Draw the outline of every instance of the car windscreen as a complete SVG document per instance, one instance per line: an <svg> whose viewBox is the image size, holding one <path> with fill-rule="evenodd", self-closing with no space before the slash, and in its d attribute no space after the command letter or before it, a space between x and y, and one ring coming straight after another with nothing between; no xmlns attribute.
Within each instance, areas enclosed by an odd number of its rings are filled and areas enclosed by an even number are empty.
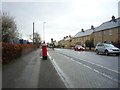
<svg viewBox="0 0 120 90"><path fill-rule="evenodd" d="M79 46L77 47L81 47L83 46Z"/></svg>
<svg viewBox="0 0 120 90"><path fill-rule="evenodd" d="M110 44L105 44L105 47L116 47L114 45Z"/></svg>

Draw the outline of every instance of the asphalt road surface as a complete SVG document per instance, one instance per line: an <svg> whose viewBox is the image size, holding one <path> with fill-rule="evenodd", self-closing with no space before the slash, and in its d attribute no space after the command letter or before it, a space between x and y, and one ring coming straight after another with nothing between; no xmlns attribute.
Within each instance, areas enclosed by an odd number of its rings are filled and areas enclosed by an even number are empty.
<svg viewBox="0 0 120 90"><path fill-rule="evenodd" d="M118 77L120 73L118 68L119 66L118 61L119 57L114 55L107 56L102 54L100 55L96 55L95 52L85 51L79 52L81 51L76 51L69 49L57 49L53 50L49 49L48 52L50 57L55 64L58 69L59 67L59 71L63 77L64 77L66 82L68 83L70 87L75 88L118 88L119 86L119 79Z"/></svg>

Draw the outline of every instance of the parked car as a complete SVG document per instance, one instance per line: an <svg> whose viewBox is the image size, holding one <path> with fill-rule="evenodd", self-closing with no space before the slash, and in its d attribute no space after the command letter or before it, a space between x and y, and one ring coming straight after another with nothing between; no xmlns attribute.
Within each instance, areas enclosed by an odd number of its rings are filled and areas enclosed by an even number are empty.
<svg viewBox="0 0 120 90"><path fill-rule="evenodd" d="M84 51L85 49L85 48L79 45L76 45L74 48L75 51Z"/></svg>
<svg viewBox="0 0 120 90"><path fill-rule="evenodd" d="M95 50L96 54L103 53L105 53L107 55L112 54L116 54L118 57L120 54L120 49L111 44L103 43L98 43L95 48Z"/></svg>

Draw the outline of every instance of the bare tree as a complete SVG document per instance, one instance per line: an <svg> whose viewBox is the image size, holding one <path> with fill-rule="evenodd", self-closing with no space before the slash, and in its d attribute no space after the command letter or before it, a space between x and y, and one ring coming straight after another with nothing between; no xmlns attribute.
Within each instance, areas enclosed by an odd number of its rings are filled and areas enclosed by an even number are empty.
<svg viewBox="0 0 120 90"><path fill-rule="evenodd" d="M41 43L41 37L39 33L37 32L35 32L34 35L34 44L38 44L37 45ZM31 35L33 34L29 35L29 40L30 38L33 42L33 35Z"/></svg>
<svg viewBox="0 0 120 90"><path fill-rule="evenodd" d="M0 42L2 42L2 13L0 11Z"/></svg>
<svg viewBox="0 0 120 90"><path fill-rule="evenodd" d="M4 42L8 42L12 41L17 38L19 38L19 34L17 29L16 24L13 17L7 15L3 13L2 16L2 41Z"/></svg>

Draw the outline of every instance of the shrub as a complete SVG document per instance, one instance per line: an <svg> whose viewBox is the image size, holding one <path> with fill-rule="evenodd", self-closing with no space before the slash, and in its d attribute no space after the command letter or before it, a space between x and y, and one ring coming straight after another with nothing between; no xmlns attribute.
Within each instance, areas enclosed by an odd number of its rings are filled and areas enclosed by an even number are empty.
<svg viewBox="0 0 120 90"><path fill-rule="evenodd" d="M114 42L113 45L119 48L120 48L120 42L118 41L119 42Z"/></svg>
<svg viewBox="0 0 120 90"><path fill-rule="evenodd" d="M17 58L32 51L36 49L38 47L36 45L26 44L20 44L6 43L2 42L2 45L0 45L0 49L2 52L2 64L4 64L8 63Z"/></svg>
<svg viewBox="0 0 120 90"><path fill-rule="evenodd" d="M94 48L94 45L93 40L87 40L85 43L86 47L89 47L90 51L93 46Z"/></svg>

